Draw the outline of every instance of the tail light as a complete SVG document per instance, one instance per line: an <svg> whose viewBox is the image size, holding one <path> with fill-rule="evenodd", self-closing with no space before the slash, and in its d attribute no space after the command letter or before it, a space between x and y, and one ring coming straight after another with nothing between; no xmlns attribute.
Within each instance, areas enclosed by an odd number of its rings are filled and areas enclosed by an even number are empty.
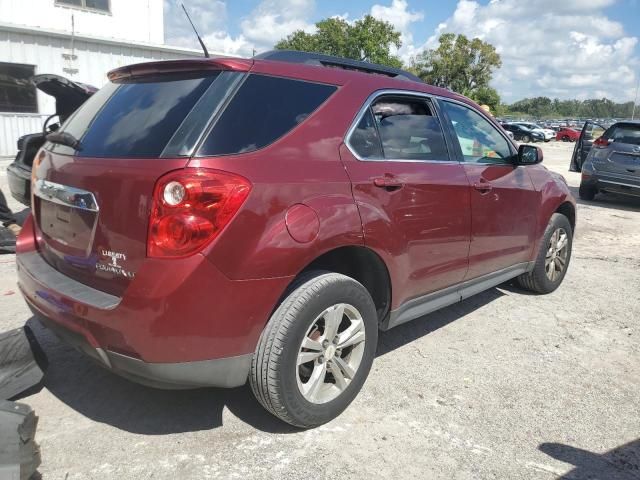
<svg viewBox="0 0 640 480"><path fill-rule="evenodd" d="M609 141L605 137L601 136L593 142L593 146L599 148L604 148L609 146Z"/></svg>
<svg viewBox="0 0 640 480"><path fill-rule="evenodd" d="M148 233L147 252L148 257L165 258L186 257L199 251L214 240L237 212L249 194L252 185L245 178L226 172L203 169L187 169L168 173L160 178L155 185Z"/></svg>

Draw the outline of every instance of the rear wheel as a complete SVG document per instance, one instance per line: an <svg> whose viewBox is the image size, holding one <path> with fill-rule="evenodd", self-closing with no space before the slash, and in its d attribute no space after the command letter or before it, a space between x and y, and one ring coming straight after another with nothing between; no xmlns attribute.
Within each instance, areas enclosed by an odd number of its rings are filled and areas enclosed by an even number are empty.
<svg viewBox="0 0 640 480"><path fill-rule="evenodd" d="M376 308L368 291L354 279L340 274L316 272L295 287L271 317L261 336L253 357L250 379L251 388L259 402L271 413L286 422L297 427L308 428L323 424L337 417L356 397L368 375L376 350L378 329Z"/></svg>
<svg viewBox="0 0 640 480"><path fill-rule="evenodd" d="M595 187L591 186L581 183L579 189L579 195L580 199L588 201L593 201L597 192L597 191Z"/></svg>
<svg viewBox="0 0 640 480"><path fill-rule="evenodd" d="M530 143L531 141L531 137L528 135L523 135L522 138L522 142L525 143Z"/></svg>
<svg viewBox="0 0 640 480"><path fill-rule="evenodd" d="M517 277L517 283L524 289L543 294L550 293L557 289L563 280L569 265L572 247L572 227L566 216L554 212L545 231L535 263L532 271Z"/></svg>
<svg viewBox="0 0 640 480"><path fill-rule="evenodd" d="M568 142L570 141L570 137L566 135L562 137L562 141L564 142Z"/></svg>

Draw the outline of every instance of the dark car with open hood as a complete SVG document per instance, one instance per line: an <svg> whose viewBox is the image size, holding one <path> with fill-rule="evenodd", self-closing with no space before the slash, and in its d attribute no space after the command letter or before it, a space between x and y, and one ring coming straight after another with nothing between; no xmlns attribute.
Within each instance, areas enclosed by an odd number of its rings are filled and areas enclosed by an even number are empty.
<svg viewBox="0 0 640 480"><path fill-rule="evenodd" d="M17 153L15 159L7 168L9 188L13 197L22 204L29 206L31 191L31 173L33 160L37 152L44 144L46 135L57 130L61 124L91 96L98 90L94 87L53 74L34 75L31 80L39 90L55 98L56 102L56 112L48 117L41 131L21 136L17 141ZM57 117L58 121L54 121Z"/></svg>
<svg viewBox="0 0 640 480"><path fill-rule="evenodd" d="M544 294L559 288L569 265L576 218L574 200L566 183L542 166L542 151L533 145L516 145L491 116L467 97L425 84L408 72L358 61L301 52L275 51L251 59L213 58L147 63L117 69L109 74L109 83L86 101L38 151L33 166L32 216L26 222L17 244L18 285L28 304L43 323L109 370L135 381L163 388L236 387L249 383L258 401L271 413L297 427L314 427L335 418L352 402L364 384L375 356L379 330L387 330L512 279L528 290Z"/></svg>

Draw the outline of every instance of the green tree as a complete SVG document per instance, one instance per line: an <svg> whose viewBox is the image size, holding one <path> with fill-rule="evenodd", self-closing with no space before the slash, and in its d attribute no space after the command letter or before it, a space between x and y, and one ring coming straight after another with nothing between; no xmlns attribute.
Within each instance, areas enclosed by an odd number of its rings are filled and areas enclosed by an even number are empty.
<svg viewBox="0 0 640 480"><path fill-rule="evenodd" d="M399 58L390 53L392 47L398 48L401 46L400 33L388 22L376 19L370 15L366 15L365 17L351 24L340 18L329 18L316 23L316 33L310 34L300 30L294 32L276 44L274 48L314 52L370 62L399 68L403 65Z"/></svg>
<svg viewBox="0 0 640 480"><path fill-rule="evenodd" d="M502 111L500 107L501 103L499 94L495 89L489 86L482 86L477 88L471 92L470 98L480 105L487 105L490 107L492 114L497 115Z"/></svg>
<svg viewBox="0 0 640 480"><path fill-rule="evenodd" d="M467 96L473 97L479 90L488 88L494 70L500 68L502 64L500 56L492 45L477 38L470 40L465 36L451 33L444 33L438 40L439 44L437 48L427 50L415 57L412 62L412 70L427 83L450 89Z"/></svg>

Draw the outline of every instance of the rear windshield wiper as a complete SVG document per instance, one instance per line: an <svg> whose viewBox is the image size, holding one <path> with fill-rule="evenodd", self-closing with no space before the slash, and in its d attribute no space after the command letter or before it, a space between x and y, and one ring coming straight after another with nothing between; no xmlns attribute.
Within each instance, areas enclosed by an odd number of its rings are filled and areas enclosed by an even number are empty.
<svg viewBox="0 0 640 480"><path fill-rule="evenodd" d="M81 145L80 141L71 134L67 132L54 132L47 135L46 138L50 142L63 145L68 146L76 150L81 150Z"/></svg>

